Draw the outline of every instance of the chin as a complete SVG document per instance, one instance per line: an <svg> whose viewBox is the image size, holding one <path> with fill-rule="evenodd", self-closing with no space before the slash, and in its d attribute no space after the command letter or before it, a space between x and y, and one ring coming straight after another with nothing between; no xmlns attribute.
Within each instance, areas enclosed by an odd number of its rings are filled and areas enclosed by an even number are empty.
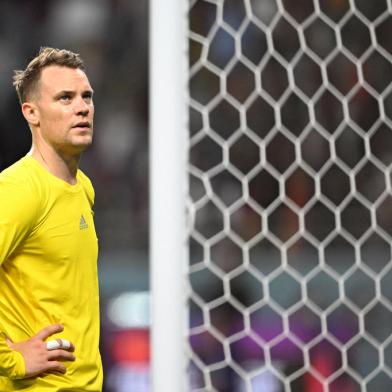
<svg viewBox="0 0 392 392"><path fill-rule="evenodd" d="M92 143L92 140L88 140L90 141L82 141L84 142L79 141L76 143L72 143L69 150L71 154L80 154L84 152Z"/></svg>
<svg viewBox="0 0 392 392"><path fill-rule="evenodd" d="M89 147L92 143L93 139L91 135L85 136L77 138L78 139L73 141L75 142L73 144L78 147L85 147L85 148Z"/></svg>

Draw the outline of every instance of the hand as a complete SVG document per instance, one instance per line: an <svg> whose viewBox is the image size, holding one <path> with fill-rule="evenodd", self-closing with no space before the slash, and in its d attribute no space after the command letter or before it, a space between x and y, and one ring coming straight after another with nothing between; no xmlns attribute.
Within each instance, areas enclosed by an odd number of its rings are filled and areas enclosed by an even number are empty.
<svg viewBox="0 0 392 392"><path fill-rule="evenodd" d="M6 340L10 348L21 353L25 362L25 378L36 376L48 372L58 372L64 374L66 373L66 366L59 361L74 361L75 357L72 353L75 349L72 343L68 349L64 349L48 350L45 341L50 336L63 331L64 327L58 324L54 324L43 329L30 339L26 341L18 343L14 343L9 339Z"/></svg>

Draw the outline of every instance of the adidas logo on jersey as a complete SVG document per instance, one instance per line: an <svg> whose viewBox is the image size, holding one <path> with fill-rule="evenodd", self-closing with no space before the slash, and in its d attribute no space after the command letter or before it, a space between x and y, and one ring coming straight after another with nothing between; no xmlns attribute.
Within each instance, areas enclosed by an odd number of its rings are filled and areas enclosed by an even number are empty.
<svg viewBox="0 0 392 392"><path fill-rule="evenodd" d="M80 222L80 230L83 230L88 228L88 225L83 215L81 215Z"/></svg>

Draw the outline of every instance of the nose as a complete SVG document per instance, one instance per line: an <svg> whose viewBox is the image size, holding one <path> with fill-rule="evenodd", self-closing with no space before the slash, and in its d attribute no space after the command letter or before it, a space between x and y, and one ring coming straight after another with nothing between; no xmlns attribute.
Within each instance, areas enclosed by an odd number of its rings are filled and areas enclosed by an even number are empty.
<svg viewBox="0 0 392 392"><path fill-rule="evenodd" d="M79 115L87 116L89 114L90 108L90 106L82 97L75 102L75 113Z"/></svg>

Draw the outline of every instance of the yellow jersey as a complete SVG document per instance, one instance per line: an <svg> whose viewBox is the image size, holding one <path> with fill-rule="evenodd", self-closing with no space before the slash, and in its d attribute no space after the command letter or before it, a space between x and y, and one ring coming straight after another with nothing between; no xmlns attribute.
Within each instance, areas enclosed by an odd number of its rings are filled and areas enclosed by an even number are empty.
<svg viewBox="0 0 392 392"><path fill-rule="evenodd" d="M89 179L78 169L76 185L71 185L52 175L31 156L26 156L0 174L0 391L37 391L41 392L80 391L101 391L103 374L99 348L99 296L97 266L98 243L95 231L92 208L94 200L94 191ZM65 362L67 374L48 374L24 379L24 361L21 354L9 348L5 339L6 335L14 342L26 341L45 327L57 323L64 325L64 331L48 339L66 338L75 345L75 362Z"/></svg>

